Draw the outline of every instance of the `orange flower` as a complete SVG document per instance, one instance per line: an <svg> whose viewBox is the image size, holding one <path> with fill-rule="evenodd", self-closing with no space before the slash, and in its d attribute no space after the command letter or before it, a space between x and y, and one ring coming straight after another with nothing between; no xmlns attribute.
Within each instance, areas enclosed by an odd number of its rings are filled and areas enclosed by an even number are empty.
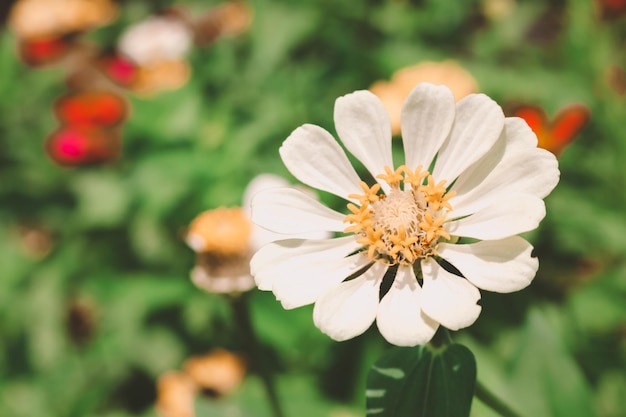
<svg viewBox="0 0 626 417"><path fill-rule="evenodd" d="M596 8L601 18L609 20L612 19L618 19L626 14L626 0L595 0Z"/></svg>
<svg viewBox="0 0 626 417"><path fill-rule="evenodd" d="M136 71L136 78L131 88L135 93L145 96L149 96L161 91L175 90L185 85L189 79L191 74L191 70L188 63L183 60L174 60L170 61L165 61L145 67L138 67Z"/></svg>
<svg viewBox="0 0 626 417"><path fill-rule="evenodd" d="M241 208L217 208L219 209L209 210L202 213L191 222L187 239L188 244L198 252L213 252L224 255L231 255L248 251L250 235L252 226L250 221Z"/></svg>
<svg viewBox="0 0 626 417"><path fill-rule="evenodd" d="M186 373L175 371L171 371L160 376L157 382L157 402L156 407L159 415L163 417L195 417L194 402L197 388L192 379Z"/></svg>
<svg viewBox="0 0 626 417"><path fill-rule="evenodd" d="M571 104L559 110L552 120L549 120L544 109L540 107L531 105L518 106L513 112L513 116L521 117L525 120L537 136L538 140L538 146L547 150L559 157L565 148L569 145L588 123L590 118L590 112L587 106L583 104Z"/></svg>
<svg viewBox="0 0 626 417"><path fill-rule="evenodd" d="M394 73L390 81L378 81L370 87L370 91L377 95L389 114L392 126L392 134L397 135L401 132L400 115L402 106L409 92L420 82L427 82L447 85L452 91L457 101L467 95L478 91L477 83L470 73L453 60L448 60L441 62L434 62L426 61L419 64L401 69Z"/></svg>
<svg viewBox="0 0 626 417"><path fill-rule="evenodd" d="M221 36L234 36L246 31L252 23L252 12L249 5L243 1L233 1L235 2L225 3L209 10L200 16L194 23L195 42L201 46L209 45Z"/></svg>
<svg viewBox="0 0 626 417"><path fill-rule="evenodd" d="M108 23L116 17L117 7L115 3L110 0L19 0L12 9L9 18L9 25L19 38L26 39L54 37L72 33L81 32Z"/></svg>
<svg viewBox="0 0 626 417"><path fill-rule="evenodd" d="M216 349L203 356L190 357L184 364L184 370L200 389L217 396L221 396L229 393L235 390L243 379L246 372L246 362L241 356L222 349Z"/></svg>

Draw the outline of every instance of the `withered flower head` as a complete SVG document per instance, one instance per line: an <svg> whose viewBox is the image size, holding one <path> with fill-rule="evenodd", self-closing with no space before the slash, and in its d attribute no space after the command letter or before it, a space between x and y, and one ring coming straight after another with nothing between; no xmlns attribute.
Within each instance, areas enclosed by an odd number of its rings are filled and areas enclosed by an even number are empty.
<svg viewBox="0 0 626 417"><path fill-rule="evenodd" d="M191 273L191 277L194 284L208 292L220 293L243 292L255 287L249 271L249 261L251 256L250 239L252 231L252 224L241 208L218 208L218 209L206 211L202 213L192 221L186 240L188 245L198 253L197 262Z"/></svg>
<svg viewBox="0 0 626 417"><path fill-rule="evenodd" d="M157 382L157 402L156 406L158 414L162 417L195 417L194 404L194 400L197 388L193 381L185 372L171 371L160 376Z"/></svg>
<svg viewBox="0 0 626 417"><path fill-rule="evenodd" d="M71 340L78 345L84 345L90 341L93 338L97 323L96 309L92 300L83 296L72 300L68 306L66 316L66 326L68 334Z"/></svg>
<svg viewBox="0 0 626 417"><path fill-rule="evenodd" d="M246 252L248 248L251 231L251 224L248 218L244 214L242 208L218 208L218 209L206 211L202 213L192 221L187 238L187 244L198 252L211 252L222 255L232 255Z"/></svg>
<svg viewBox="0 0 626 417"><path fill-rule="evenodd" d="M235 390L243 379L246 372L246 362L241 356L223 349L215 349L205 355L188 358L184 365L184 369L189 376L199 388L210 395L218 396L222 396Z"/></svg>

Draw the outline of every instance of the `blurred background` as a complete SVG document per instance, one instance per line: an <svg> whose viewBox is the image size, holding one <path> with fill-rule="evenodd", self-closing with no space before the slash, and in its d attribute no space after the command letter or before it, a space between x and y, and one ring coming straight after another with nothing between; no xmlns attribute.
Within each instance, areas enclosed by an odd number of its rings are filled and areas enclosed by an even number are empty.
<svg viewBox="0 0 626 417"><path fill-rule="evenodd" d="M240 206L247 184L260 173L274 173L295 184L278 157L278 147L294 128L308 122L331 130L334 99L355 90L372 88L392 111L415 83L428 80L450 85L458 96L483 91L501 104L507 114L526 117L543 146L559 156L562 181L546 200L548 214L539 229L528 235L541 264L532 286L516 294L483 294L483 312L475 325L452 336L467 346L476 354L479 379L524 416L626 417L626 2L618 0L361 0L343 3L326 0L223 2L209 0L168 1L24 0L2 2L0 49L0 416L271 416L263 382L271 374L287 416L363 416L366 371L387 346L375 328L353 340L337 344L313 326L310 306L286 312L271 294L253 290L236 297L198 289L189 278L198 256L185 242L190 222L204 210ZM471 416L497 416L476 400ZM322 200L342 211L342 202L322 194ZM250 322L257 338L246 333ZM399 139L393 150L402 154Z"/></svg>

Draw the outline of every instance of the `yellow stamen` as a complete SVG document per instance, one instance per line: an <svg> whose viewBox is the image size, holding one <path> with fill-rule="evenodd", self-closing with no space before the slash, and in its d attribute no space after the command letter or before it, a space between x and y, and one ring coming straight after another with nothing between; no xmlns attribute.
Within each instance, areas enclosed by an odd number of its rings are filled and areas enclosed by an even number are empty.
<svg viewBox="0 0 626 417"><path fill-rule="evenodd" d="M344 231L346 234L351 232L357 234L364 230L371 225L371 210L367 207L362 206L358 207L350 203L348 206L349 210L353 212L353 214L347 215L342 222L346 223L347 222L354 223L354 225L347 227Z"/></svg>
<svg viewBox="0 0 626 417"><path fill-rule="evenodd" d="M421 186L424 178L429 175L427 171L422 171L422 167L420 164L413 172L404 165L405 169L406 177L404 182L410 184L412 187L417 188Z"/></svg>
<svg viewBox="0 0 626 417"><path fill-rule="evenodd" d="M358 235L357 241L363 248L369 259L389 265L405 264L410 265L420 259L435 255L437 242L442 239L451 239L443 227L447 214L452 208L448 200L454 196L455 192L447 192L445 180L437 183L428 171L423 171L420 165L414 171L403 165L395 170L385 166L385 172L375 177L388 183L391 189L384 194L378 194L381 188L378 183L371 187L363 182L359 183L364 194L351 194L349 198L357 200L360 206L349 202L347 207L351 213L344 218L344 223L351 223L344 231ZM400 187L403 182L406 187Z"/></svg>
<svg viewBox="0 0 626 417"><path fill-rule="evenodd" d="M401 253L406 261L413 262L415 258L415 254L411 250L411 246L415 243L420 239L416 236L407 237L404 227L401 227L399 230L397 235L391 235L390 239L394 246L390 249L390 256L394 259L398 259L398 254Z"/></svg>
<svg viewBox="0 0 626 417"><path fill-rule="evenodd" d="M457 193L453 191L448 193L445 185L447 181L443 180L436 184L431 174L427 175L427 181L426 185L420 185L419 190L424 193L424 197L427 202L431 204L431 208L435 211L439 211L444 207L451 211L451 207L448 200Z"/></svg>
<svg viewBox="0 0 626 417"><path fill-rule="evenodd" d="M376 249L384 249L385 245L381 240L383 230L375 230L368 226L365 236L357 239L357 243L369 246L368 253L368 257L374 261L375 258Z"/></svg>
<svg viewBox="0 0 626 417"><path fill-rule="evenodd" d="M400 182L405 178L402 174L404 171L402 166L393 172L390 167L386 166L384 168L387 174L380 174L375 177L381 179L386 182L392 187L398 187Z"/></svg>

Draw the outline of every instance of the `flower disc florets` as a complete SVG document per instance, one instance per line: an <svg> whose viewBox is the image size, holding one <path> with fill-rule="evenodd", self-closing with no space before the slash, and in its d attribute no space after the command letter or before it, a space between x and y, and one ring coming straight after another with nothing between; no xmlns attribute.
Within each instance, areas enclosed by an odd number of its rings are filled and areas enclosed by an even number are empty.
<svg viewBox="0 0 626 417"><path fill-rule="evenodd" d="M445 186L446 180L436 184L432 176L420 166L413 172L404 165L393 171L389 167L385 167L386 173L376 176L388 184L390 188L389 193L380 193L380 184L369 187L364 181L360 184L364 194L352 194L348 197L360 200L360 207L349 202L348 209L352 212L344 218L344 222L352 224L343 231L362 235L356 242L363 244L369 258L387 265L413 264L416 260L437 254L434 247L440 238L450 239L450 235L443 229L442 225L452 207L447 200L454 195L454 192L447 193Z"/></svg>

